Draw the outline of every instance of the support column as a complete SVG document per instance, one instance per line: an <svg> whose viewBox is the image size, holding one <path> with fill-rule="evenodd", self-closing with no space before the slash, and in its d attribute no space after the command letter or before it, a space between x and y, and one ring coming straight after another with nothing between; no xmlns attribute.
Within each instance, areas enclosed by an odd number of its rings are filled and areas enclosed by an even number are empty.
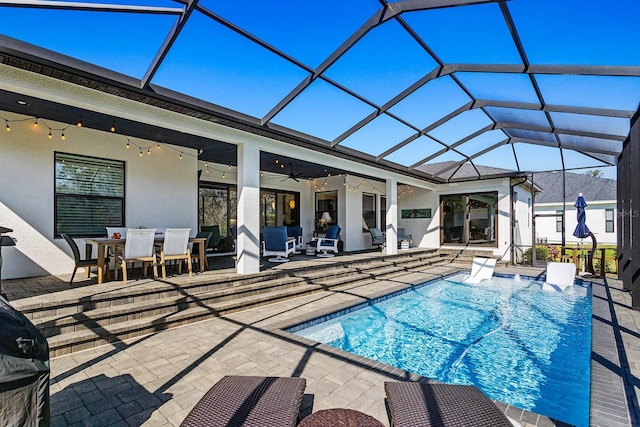
<svg viewBox="0 0 640 427"><path fill-rule="evenodd" d="M386 179L386 200L387 204L386 223L386 254L397 254L398 252L397 246L398 246L397 236L398 218L397 195L397 179Z"/></svg>
<svg viewBox="0 0 640 427"><path fill-rule="evenodd" d="M249 143L239 144L237 149L238 163L238 185L237 192L238 196L237 217L237 254L236 273L241 274L248 274L260 272L260 207L259 203L260 189L260 150L256 145Z"/></svg>

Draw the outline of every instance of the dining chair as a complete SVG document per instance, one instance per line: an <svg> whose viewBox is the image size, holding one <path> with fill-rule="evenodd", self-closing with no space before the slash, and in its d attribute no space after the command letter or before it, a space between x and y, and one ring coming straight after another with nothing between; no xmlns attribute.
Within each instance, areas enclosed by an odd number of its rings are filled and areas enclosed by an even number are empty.
<svg viewBox="0 0 640 427"><path fill-rule="evenodd" d="M155 229L128 229L123 253L119 254L119 248L116 249L117 256L116 256L115 279L118 280L118 265L122 269L123 281L126 285L127 279L127 262L142 262L143 277L147 277L147 269L150 263L152 265L155 280L157 277L156 256L154 247Z"/></svg>
<svg viewBox="0 0 640 427"><path fill-rule="evenodd" d="M74 268L69 284L71 285L75 276L76 272L79 267L85 268L87 271L87 277L89 277L89 273L90 267L94 266L98 266L98 258L85 259L81 259L79 248L71 236L63 232L61 235L71 248L74 258L75 264ZM110 260L108 256L105 258L106 272L107 279L110 279L110 275L108 266Z"/></svg>
<svg viewBox="0 0 640 427"><path fill-rule="evenodd" d="M161 252L158 258L161 266L162 275L162 279L166 279L166 262L174 260L186 261L189 275L192 276L191 253L189 246L189 236L191 229L189 228L166 228L164 235L164 240ZM182 271L182 262L178 262L178 271L180 275Z"/></svg>

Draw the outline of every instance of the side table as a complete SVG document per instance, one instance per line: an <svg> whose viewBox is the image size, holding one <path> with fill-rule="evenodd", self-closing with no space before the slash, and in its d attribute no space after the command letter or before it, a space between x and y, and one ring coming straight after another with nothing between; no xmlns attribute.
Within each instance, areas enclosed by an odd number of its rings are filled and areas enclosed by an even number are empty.
<svg viewBox="0 0 640 427"><path fill-rule="evenodd" d="M383 423L371 416L356 410L343 408L332 408L315 412L303 419L298 425L298 427L385 427Z"/></svg>

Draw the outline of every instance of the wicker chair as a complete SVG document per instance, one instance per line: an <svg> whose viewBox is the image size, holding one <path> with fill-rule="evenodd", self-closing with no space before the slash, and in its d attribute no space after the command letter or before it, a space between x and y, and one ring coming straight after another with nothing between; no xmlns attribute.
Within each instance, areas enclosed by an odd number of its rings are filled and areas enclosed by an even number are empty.
<svg viewBox="0 0 640 427"><path fill-rule="evenodd" d="M228 426L239 427L243 426L264 427L295 427L298 421L300 408L306 384L306 380L302 378L284 377L238 376L225 376L212 387L200 400L181 423L180 427L224 427Z"/></svg>
<svg viewBox="0 0 640 427"><path fill-rule="evenodd" d="M509 420L492 401L477 388L470 385L455 385L435 383L403 382L385 382L384 386L392 421L392 427L514 427Z"/></svg>

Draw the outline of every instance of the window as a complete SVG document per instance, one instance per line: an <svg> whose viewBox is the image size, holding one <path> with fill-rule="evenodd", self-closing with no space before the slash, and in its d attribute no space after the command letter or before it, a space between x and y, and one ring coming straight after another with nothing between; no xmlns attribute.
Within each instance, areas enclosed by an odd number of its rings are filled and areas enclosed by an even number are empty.
<svg viewBox="0 0 640 427"><path fill-rule="evenodd" d="M376 209L376 195L374 194L363 193L362 200L362 213L363 223L362 227L364 232L368 232L369 228L376 228L376 218L377 214Z"/></svg>
<svg viewBox="0 0 640 427"><path fill-rule="evenodd" d="M55 194L54 223L55 234L57 238L63 233L81 237L104 236L106 226L122 227L125 223L125 187L124 162L56 152L55 157Z"/></svg>
<svg viewBox="0 0 640 427"><path fill-rule="evenodd" d="M564 228L563 221L563 210L556 210L556 232L563 232Z"/></svg>
<svg viewBox="0 0 640 427"><path fill-rule="evenodd" d="M237 232L236 228L237 212L237 192L235 186L219 185L208 183L201 180L199 192L199 226L207 226L218 225L221 237L230 235L235 239Z"/></svg>
<svg viewBox="0 0 640 427"><path fill-rule="evenodd" d="M316 229L315 230L316 233L325 233L328 226L337 224L338 218L338 191L328 191L326 192L317 192L315 195L316 201L316 208L314 220Z"/></svg>
<svg viewBox="0 0 640 427"><path fill-rule="evenodd" d="M606 209L605 212L605 232L612 233L614 232L614 210L612 209Z"/></svg>

